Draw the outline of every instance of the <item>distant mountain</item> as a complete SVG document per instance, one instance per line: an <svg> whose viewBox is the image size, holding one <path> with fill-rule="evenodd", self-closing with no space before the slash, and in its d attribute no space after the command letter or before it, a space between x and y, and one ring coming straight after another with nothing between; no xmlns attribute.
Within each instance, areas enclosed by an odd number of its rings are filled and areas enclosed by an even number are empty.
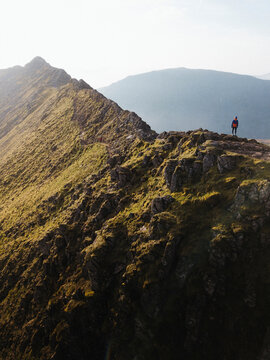
<svg viewBox="0 0 270 360"><path fill-rule="evenodd" d="M264 80L270 80L270 73L267 74L256 76L256 78Z"/></svg>
<svg viewBox="0 0 270 360"><path fill-rule="evenodd" d="M261 138L270 137L270 82L263 81L251 76L207 70L192 70L184 68L178 68L151 72L128 77L100 90L105 96L117 102L120 106L136 112L156 131L162 131L177 130L186 131L190 129L205 128L219 132L230 133L231 121L236 114L240 119L239 132L240 136Z"/></svg>

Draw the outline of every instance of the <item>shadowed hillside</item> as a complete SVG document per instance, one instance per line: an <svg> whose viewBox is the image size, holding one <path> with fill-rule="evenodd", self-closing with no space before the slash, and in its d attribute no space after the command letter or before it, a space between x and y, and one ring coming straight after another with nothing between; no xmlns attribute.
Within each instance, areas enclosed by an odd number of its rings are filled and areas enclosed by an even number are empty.
<svg viewBox="0 0 270 360"><path fill-rule="evenodd" d="M73 80L62 70L53 68L38 57L23 68L19 67L0 71L0 201L0 337L0 359L61 360L135 360L153 359L268 360L270 347L269 326L270 285L269 280L270 232L269 226L270 208L270 147L252 140L223 135L203 130L157 134L135 114L123 110L82 81ZM11 89L14 96L8 96L6 89Z"/></svg>
<svg viewBox="0 0 270 360"><path fill-rule="evenodd" d="M215 71L179 68L152 72L128 77L100 90L104 95L117 102L120 106L135 111L157 131L165 131L176 130L185 131L202 127L214 131L225 133L231 133L230 125L233 118L237 114L240 121L239 132L240 136L251 138L270 138L270 83L253 77Z"/></svg>

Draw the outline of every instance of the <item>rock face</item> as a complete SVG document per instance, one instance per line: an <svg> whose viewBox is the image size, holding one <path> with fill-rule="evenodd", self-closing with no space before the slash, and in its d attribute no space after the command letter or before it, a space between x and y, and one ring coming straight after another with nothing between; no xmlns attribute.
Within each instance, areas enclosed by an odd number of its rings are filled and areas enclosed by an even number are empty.
<svg viewBox="0 0 270 360"><path fill-rule="evenodd" d="M231 206L231 210L236 214L238 219L247 217L252 223L254 228L260 227L260 225L268 219L270 215L270 182L267 180L261 180L259 181L253 181L244 183L239 186L236 193L233 205ZM260 213L263 213L263 215L259 216L255 219L254 219L250 210L256 208L257 208Z"/></svg>
<svg viewBox="0 0 270 360"><path fill-rule="evenodd" d="M153 214L157 214L157 213L165 211L168 207L174 200L174 199L172 196L168 195L163 197L158 197L153 200L151 204L151 210Z"/></svg>
<svg viewBox="0 0 270 360"><path fill-rule="evenodd" d="M218 169L220 173L224 173L224 172L232 170L236 167L237 161L238 160L242 158L239 155L238 157L234 155L235 156L227 155L222 155L218 157L217 162Z"/></svg>
<svg viewBox="0 0 270 360"><path fill-rule="evenodd" d="M35 59L32 64L0 72L0 169L0 293L1 327L0 358L8 360L20 359L43 360L47 359L98 360L107 358L120 360L167 359L248 360L267 359L269 352L269 320L270 290L269 280L270 234L269 226L270 208L270 148L257 142L202 130L156 134L136 114L124 111L81 81L70 79L41 59ZM13 90L16 104L6 94L3 83ZM62 80L57 85L53 80L57 73Z"/></svg>
<svg viewBox="0 0 270 360"><path fill-rule="evenodd" d="M179 191L181 190L183 185L189 183L195 182L201 178L202 172L202 165L201 161L198 161L194 158L183 158L179 161L174 161L176 160L169 161L164 171L164 175L166 183L169 188L172 192Z"/></svg>
<svg viewBox="0 0 270 360"><path fill-rule="evenodd" d="M115 169L111 170L111 178L112 182L116 182L119 188L121 188L130 183L133 177L133 175L131 171L127 168L125 167L117 166Z"/></svg>
<svg viewBox="0 0 270 360"><path fill-rule="evenodd" d="M209 171L214 165L216 163L217 157L213 152L209 151L203 157L203 171L204 173Z"/></svg>

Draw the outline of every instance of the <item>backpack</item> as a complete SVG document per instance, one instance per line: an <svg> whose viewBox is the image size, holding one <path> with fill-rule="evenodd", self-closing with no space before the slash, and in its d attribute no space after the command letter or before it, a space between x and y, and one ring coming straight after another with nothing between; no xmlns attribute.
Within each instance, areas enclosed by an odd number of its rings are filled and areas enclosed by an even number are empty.
<svg viewBox="0 0 270 360"><path fill-rule="evenodd" d="M232 125L233 128L237 128L238 126L238 120L233 120Z"/></svg>

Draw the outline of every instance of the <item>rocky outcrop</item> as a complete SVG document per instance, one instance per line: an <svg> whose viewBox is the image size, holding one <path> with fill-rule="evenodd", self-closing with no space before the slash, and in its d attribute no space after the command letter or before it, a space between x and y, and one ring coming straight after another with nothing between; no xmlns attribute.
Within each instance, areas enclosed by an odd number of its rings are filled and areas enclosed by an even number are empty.
<svg viewBox="0 0 270 360"><path fill-rule="evenodd" d="M164 178L167 186L170 188L172 180L172 177L174 173L175 169L178 164L178 160L176 160L172 159L172 160L167 161L166 166L164 170Z"/></svg>
<svg viewBox="0 0 270 360"><path fill-rule="evenodd" d="M124 156L120 155L114 155L108 158L107 162L111 168L113 168L117 165L119 165L123 162Z"/></svg>
<svg viewBox="0 0 270 360"><path fill-rule="evenodd" d="M172 160L168 162L166 167L164 171L164 175L166 183L169 188L172 192L181 191L183 184L195 182L199 180L202 173L202 165L201 161L198 161L194 158L182 158L180 161Z"/></svg>
<svg viewBox="0 0 270 360"><path fill-rule="evenodd" d="M55 70L38 58L27 70L20 67L8 70L8 76L0 72L0 175L0 291L1 326L0 358L5 360L24 359L38 360L53 359L109 359L126 360L161 359L254 360L267 358L270 322L268 314L270 289L269 282L270 232L269 228L270 206L269 163L270 148L257 142L202 130L164 133L157 136L136 114L125 111L82 82L73 80L52 89L54 80L64 72Z"/></svg>
<svg viewBox="0 0 270 360"><path fill-rule="evenodd" d="M172 196L168 195L163 197L158 197L154 199L153 200L151 204L151 211L153 214L157 214L157 213L165 211L174 200L174 199Z"/></svg>
<svg viewBox="0 0 270 360"><path fill-rule="evenodd" d="M121 188L125 186L130 183L134 177L134 175L131 171L131 170L126 167L117 166L116 168L111 170L111 180L114 182L116 182L118 187Z"/></svg>
<svg viewBox="0 0 270 360"><path fill-rule="evenodd" d="M236 214L238 219L240 219L243 217L249 219L253 225L254 228L260 227L270 215L270 182L267 180L260 181L243 182L238 188L235 196L234 201L230 209ZM255 209L255 207L260 214L256 219L252 219L252 209Z"/></svg>
<svg viewBox="0 0 270 360"><path fill-rule="evenodd" d="M203 157L203 173L205 173L209 171L216 163L217 159L217 155L212 151L208 151Z"/></svg>
<svg viewBox="0 0 270 360"><path fill-rule="evenodd" d="M220 173L224 173L224 172L232 170L236 167L237 163L237 161L242 159L242 157L241 156L231 155L222 155L217 158L217 166Z"/></svg>

